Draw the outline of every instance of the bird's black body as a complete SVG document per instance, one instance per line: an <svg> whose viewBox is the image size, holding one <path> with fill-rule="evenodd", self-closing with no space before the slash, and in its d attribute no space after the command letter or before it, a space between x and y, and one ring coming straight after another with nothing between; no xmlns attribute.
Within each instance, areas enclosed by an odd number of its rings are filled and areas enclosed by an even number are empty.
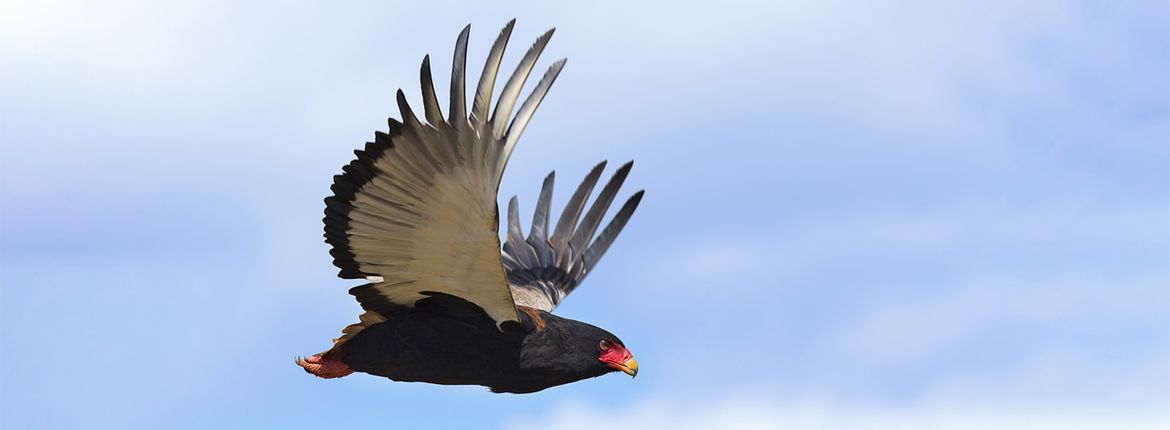
<svg viewBox="0 0 1170 430"><path fill-rule="evenodd" d="M385 321L367 328L342 346L343 360L351 369L404 382L425 382L448 385L480 385L490 387L494 392L527 393L616 371L597 359L597 339L618 339L614 335L594 326L537 310L522 313L521 324L508 323L499 328L478 306L455 297L440 294L421 301L414 308L395 313Z"/></svg>

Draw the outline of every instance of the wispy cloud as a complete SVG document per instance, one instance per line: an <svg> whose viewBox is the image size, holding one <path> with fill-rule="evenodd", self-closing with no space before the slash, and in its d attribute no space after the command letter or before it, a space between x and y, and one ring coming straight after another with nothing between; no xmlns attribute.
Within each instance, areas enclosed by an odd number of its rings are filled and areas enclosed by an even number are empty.
<svg viewBox="0 0 1170 430"><path fill-rule="evenodd" d="M606 408L574 403L563 404L543 415L514 419L505 429L545 428L559 430L592 429L603 427L626 428L669 428L682 430L715 428L797 430L865 429L870 430L962 429L1099 430L1122 428L1131 429L1165 429L1170 416L1161 411L1056 411L988 410L957 405L891 409L845 407L813 399L796 401L764 398L757 396L736 396L705 402L691 403L646 399L617 408Z"/></svg>
<svg viewBox="0 0 1170 430"><path fill-rule="evenodd" d="M1160 221L1170 216L1170 206L1156 201L1118 201L1109 197L1089 197L1081 195L1034 201L970 199L933 204L929 206L903 205L872 208L860 213L837 213L802 218L792 222L714 229L703 236L683 241L667 252L656 255L642 283L686 293L686 285L702 289L712 281L736 282L746 288L771 288L859 265L881 265L902 270L948 271L940 281L948 282L979 274L1056 274L1066 276L1089 274L1118 274L1117 269L1125 270L1126 261L1118 261L1115 256L1140 250L1145 254L1130 262L1146 270L1153 268L1147 264L1168 255L1162 245L1170 241L1170 228ZM1159 279L1169 277L1170 273L1155 270L1135 275ZM1063 265L1070 260L1083 261L1087 265Z"/></svg>

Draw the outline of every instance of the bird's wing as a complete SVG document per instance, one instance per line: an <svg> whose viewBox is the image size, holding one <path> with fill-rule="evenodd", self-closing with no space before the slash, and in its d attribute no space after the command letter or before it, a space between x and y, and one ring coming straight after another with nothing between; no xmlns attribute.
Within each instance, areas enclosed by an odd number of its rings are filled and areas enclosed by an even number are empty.
<svg viewBox="0 0 1170 430"><path fill-rule="evenodd" d="M638 191L629 198L599 235L594 236L603 218L632 167L632 162L621 166L602 190L582 219L581 215L606 163L602 162L592 169L571 197L559 218L553 233L549 235L550 204L555 172L551 173L545 178L535 211L528 239L523 238L516 196L510 200L508 211L508 230L502 253L509 284L516 304L551 311L585 279L624 227L642 199L644 191Z"/></svg>
<svg viewBox="0 0 1170 430"><path fill-rule="evenodd" d="M529 120L563 67L565 60L554 62L509 122L523 86L553 32L549 30L533 44L505 85L493 112L489 112L498 68L515 20L503 29L488 55L469 113L465 105L465 78L468 26L459 35L454 54L448 117L444 120L434 91L428 57L420 68L425 123L414 114L401 90L396 94L402 122L390 118L388 133L377 132L374 139L334 178L333 195L325 199L325 236L341 278L371 281L350 290L364 309L384 316L409 307L429 296L447 294L476 304L498 323L519 320L499 254L497 191L507 160Z"/></svg>

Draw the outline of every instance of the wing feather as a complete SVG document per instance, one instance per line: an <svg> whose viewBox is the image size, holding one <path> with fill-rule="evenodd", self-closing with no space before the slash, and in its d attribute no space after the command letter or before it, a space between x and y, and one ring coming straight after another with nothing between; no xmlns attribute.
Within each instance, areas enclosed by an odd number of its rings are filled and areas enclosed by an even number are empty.
<svg viewBox="0 0 1170 430"><path fill-rule="evenodd" d="M578 187L567 203L558 220L556 227L550 240L551 245L558 251L558 260L562 253L568 250L567 242L579 218L588 198L607 163L603 161L593 168Z"/></svg>
<svg viewBox="0 0 1170 430"><path fill-rule="evenodd" d="M504 134L504 128L508 123L508 119L516 102L517 102L523 85L526 81L537 60L555 31L555 29L550 29L536 40L527 52L519 64L516 70L506 83L491 119L492 127L492 135L498 138L502 138Z"/></svg>
<svg viewBox="0 0 1170 430"><path fill-rule="evenodd" d="M423 98L425 115L429 123L433 125L438 125L444 122L434 86L430 63L429 55L425 55L420 70L420 75L421 89Z"/></svg>
<svg viewBox="0 0 1170 430"><path fill-rule="evenodd" d="M424 124L414 112L400 89L395 96L403 121L388 120L389 130L378 133L334 179L333 194L325 200L325 236L341 278L372 280L350 290L365 310L384 316L409 308L435 292L455 296L481 306L498 324L519 319L503 265L503 259L515 260L516 264L537 265L540 259L521 234L516 201L509 207L509 228L506 245L520 260L500 254L499 223L496 195L506 162L517 139L563 66L563 61L554 64L522 106L506 132L494 135L483 121L488 112L496 73L514 21L503 28L487 59L470 114L467 110L465 89L467 48L470 26L464 28L457 39L453 59L448 120L444 120L433 85L429 57L424 57L420 71ZM506 125L521 88L552 31L539 38L509 80L492 116L492 127Z"/></svg>
<svg viewBox="0 0 1170 430"><path fill-rule="evenodd" d="M533 248L541 264L547 265L552 263L554 258L554 254L549 244L549 240L548 227L550 219L550 212L551 200L555 179L555 172L552 172L544 179L536 208L534 212L533 223L528 242Z"/></svg>
<svg viewBox="0 0 1170 430"><path fill-rule="evenodd" d="M461 32L458 38L454 52L452 66L450 93L450 115L449 122L453 124L466 119L466 108L465 79L467 46L471 26L468 24Z"/></svg>
<svg viewBox="0 0 1170 430"><path fill-rule="evenodd" d="M608 210L619 189L624 182L632 166L632 162L628 162L617 170L611 179L599 194L595 201L586 214L570 240L570 248L578 250L582 250L595 233L603 217Z"/></svg>
<svg viewBox="0 0 1170 430"><path fill-rule="evenodd" d="M551 173L545 178L534 215L533 226L526 241L522 239L518 205L515 197L510 201L509 208L507 243L502 250L503 259L513 296L517 304L544 310L550 312L584 280L624 227L641 201L644 191L638 191L626 201L618 212L594 240L594 234L627 177L632 166L632 161L620 167L603 188L586 213L584 219L578 222L589 196L607 163L601 162L590 171L570 198L560 216L555 232L549 238L548 231L549 209L555 174Z"/></svg>
<svg viewBox="0 0 1170 430"><path fill-rule="evenodd" d="M550 67L521 107L508 129L507 135L505 137L504 162L509 157L531 118L560 73L568 59L561 59L556 62Z"/></svg>
<svg viewBox="0 0 1170 430"><path fill-rule="evenodd" d="M641 201L644 194L644 190L640 190L630 197L623 205L619 211L602 232L587 249L583 257L584 266L583 269L586 272L591 271L610 246L627 223Z"/></svg>
<svg viewBox="0 0 1170 430"><path fill-rule="evenodd" d="M505 49L515 23L515 19L511 19L501 31L491 49L486 61L477 89L471 114L471 123L478 125L484 124L487 119L495 82Z"/></svg>

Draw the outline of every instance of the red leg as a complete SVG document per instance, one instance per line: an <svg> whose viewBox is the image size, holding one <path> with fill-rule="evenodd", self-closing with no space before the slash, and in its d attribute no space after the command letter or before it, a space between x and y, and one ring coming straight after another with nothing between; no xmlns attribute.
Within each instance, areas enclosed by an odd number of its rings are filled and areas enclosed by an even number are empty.
<svg viewBox="0 0 1170 430"><path fill-rule="evenodd" d="M322 378L338 378L346 376L354 372L339 359L328 359L322 358L319 354L304 358L296 357L296 364L300 366L307 372Z"/></svg>

